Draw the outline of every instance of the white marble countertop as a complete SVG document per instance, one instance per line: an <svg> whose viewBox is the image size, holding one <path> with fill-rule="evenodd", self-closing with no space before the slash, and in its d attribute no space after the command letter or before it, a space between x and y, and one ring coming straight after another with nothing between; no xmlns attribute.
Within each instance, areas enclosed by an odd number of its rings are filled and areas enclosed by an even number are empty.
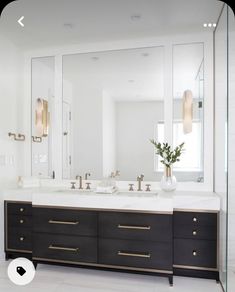
<svg viewBox="0 0 235 292"><path fill-rule="evenodd" d="M17 201L30 201L35 206L48 206L69 207L91 209L105 209L129 211L171 213L175 210L188 210L216 212L220 210L220 198L214 192L190 191L186 191L164 192L159 190L148 192L136 192L120 191L120 193L106 194L97 194L93 192L81 192L78 190L70 190L67 188L57 187L26 188L18 188L3 190L3 196L4 200Z"/></svg>

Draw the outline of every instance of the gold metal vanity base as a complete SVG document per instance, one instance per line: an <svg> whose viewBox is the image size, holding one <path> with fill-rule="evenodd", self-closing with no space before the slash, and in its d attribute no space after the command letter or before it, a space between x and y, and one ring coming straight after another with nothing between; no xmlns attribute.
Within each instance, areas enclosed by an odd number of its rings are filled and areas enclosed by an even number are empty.
<svg viewBox="0 0 235 292"><path fill-rule="evenodd" d="M32 260L35 261L53 262L56 263L66 264L81 265L94 267L107 268L118 269L134 271L147 272L154 273L169 274L173 274L173 271L171 270L163 270L153 269L143 268L129 267L113 265L100 264L90 263L79 262L69 261L60 260L43 258L33 257Z"/></svg>
<svg viewBox="0 0 235 292"><path fill-rule="evenodd" d="M217 272L219 270L216 268L209 268L205 267L193 266L177 265L173 265L173 268L178 268L185 269L196 270L209 271L213 271Z"/></svg>

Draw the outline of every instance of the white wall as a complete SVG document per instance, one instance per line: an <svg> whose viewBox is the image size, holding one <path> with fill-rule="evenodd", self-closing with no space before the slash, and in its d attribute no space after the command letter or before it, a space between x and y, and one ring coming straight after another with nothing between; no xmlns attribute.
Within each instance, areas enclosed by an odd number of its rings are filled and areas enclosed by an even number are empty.
<svg viewBox="0 0 235 292"><path fill-rule="evenodd" d="M116 120L115 103L114 101L107 92L103 91L103 98L102 102L103 106L102 110L103 110L102 114L103 122L103 134L102 132L103 138L103 176L106 177L110 176L111 172L115 171L116 169L116 158L115 154L116 146Z"/></svg>
<svg viewBox="0 0 235 292"><path fill-rule="evenodd" d="M164 121L164 103L160 101L151 101L147 102L116 102L116 155L117 167L121 172L120 180L135 180L137 176L143 173L145 176L145 180L152 181L156 181L161 177L157 177L157 173L154 172L154 151L153 146L148 140L154 138L154 126L156 126L159 121Z"/></svg>
<svg viewBox="0 0 235 292"><path fill-rule="evenodd" d="M16 182L17 176L22 174L22 167L23 161L19 159L22 155L23 148L25 142L17 142L8 137L8 132L20 133L25 134L23 130L21 113L23 109L22 102L22 65L23 65L21 52L9 41L2 35L0 35L0 80L1 84L0 89L0 257L3 257L3 221L4 223L3 214L3 200L1 192L1 189L15 184Z"/></svg>

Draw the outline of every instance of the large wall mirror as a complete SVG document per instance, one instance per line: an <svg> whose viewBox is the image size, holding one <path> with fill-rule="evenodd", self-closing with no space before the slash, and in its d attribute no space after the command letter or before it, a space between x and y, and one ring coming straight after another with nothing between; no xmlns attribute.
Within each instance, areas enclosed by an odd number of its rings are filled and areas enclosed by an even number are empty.
<svg viewBox="0 0 235 292"><path fill-rule="evenodd" d="M52 111L54 99L55 83L55 61L54 57L44 57L40 58L33 58L31 64L32 79L31 92L32 95L31 100L31 116L32 148L32 160L31 158L32 166L32 175L37 176L46 177L51 176L52 172L51 157L52 159L52 127L50 126L51 122L52 115Z"/></svg>
<svg viewBox="0 0 235 292"><path fill-rule="evenodd" d="M63 56L63 178L74 178L78 175L91 174L91 179L100 179L109 175L116 170L120 170L120 180L135 180L138 175L143 173L146 180L155 181L160 177L156 164L153 148L148 139L164 135L164 47L147 48L81 54Z"/></svg>
<svg viewBox="0 0 235 292"><path fill-rule="evenodd" d="M62 114L54 111L55 97L55 57L32 58L32 175L52 176L53 170L53 156L56 149L52 150L52 146L62 142L61 153L57 153L61 159L62 179L74 179L79 175L91 174L90 179L101 179L108 176L113 172L120 171L120 180L127 181L136 180L137 176L143 173L146 181L160 181L163 172L163 168L149 140L153 138L160 142L166 141L164 137L169 137L169 133L173 133L173 147L185 141L185 153L181 156L181 161L174 166L174 173L179 181L204 182L204 130L204 43L185 43L172 46L172 81L165 74L165 65L166 59L164 46L134 49L128 49L88 53L83 53L64 55L62 59L62 99L57 99L57 103L62 103ZM166 82L172 82L173 117L171 117L169 98L166 94ZM59 136L53 141L53 121L62 126L62 140ZM172 123L164 124L164 113L168 113L168 108Z"/></svg>
<svg viewBox="0 0 235 292"><path fill-rule="evenodd" d="M204 144L203 140L204 118L204 60L203 43L193 43L191 44L173 45L173 123L172 127L173 133L173 145L175 146L185 141L185 151L180 161L174 165L174 170L179 181L185 181L204 182Z"/></svg>

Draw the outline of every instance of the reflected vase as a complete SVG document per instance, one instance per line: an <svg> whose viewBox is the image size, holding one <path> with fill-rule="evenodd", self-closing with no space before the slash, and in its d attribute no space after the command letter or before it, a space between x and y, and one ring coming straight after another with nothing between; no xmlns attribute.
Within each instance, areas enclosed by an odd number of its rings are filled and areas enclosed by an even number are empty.
<svg viewBox="0 0 235 292"><path fill-rule="evenodd" d="M176 189L177 183L176 177L173 175L172 174L172 168L168 166L165 166L164 176L163 174L160 184L161 189L168 192L174 191Z"/></svg>

